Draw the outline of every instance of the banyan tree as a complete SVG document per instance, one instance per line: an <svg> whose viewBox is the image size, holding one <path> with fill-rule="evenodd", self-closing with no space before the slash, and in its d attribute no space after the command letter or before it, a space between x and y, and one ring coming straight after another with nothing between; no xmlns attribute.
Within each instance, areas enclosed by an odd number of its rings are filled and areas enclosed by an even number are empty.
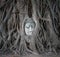
<svg viewBox="0 0 60 57"><path fill-rule="evenodd" d="M13 54L17 54L24 55L33 53L34 54L39 54L53 52L51 53L58 54L60 51L59 52L60 48L60 0L0 0L0 54L8 54L12 53Z"/></svg>

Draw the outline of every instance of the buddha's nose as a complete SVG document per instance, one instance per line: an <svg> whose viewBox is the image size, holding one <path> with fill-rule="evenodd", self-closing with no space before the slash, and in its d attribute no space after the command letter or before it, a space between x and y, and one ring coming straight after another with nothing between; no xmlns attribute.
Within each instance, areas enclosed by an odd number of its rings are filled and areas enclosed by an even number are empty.
<svg viewBox="0 0 60 57"><path fill-rule="evenodd" d="M31 25L29 29L31 32L32 30Z"/></svg>

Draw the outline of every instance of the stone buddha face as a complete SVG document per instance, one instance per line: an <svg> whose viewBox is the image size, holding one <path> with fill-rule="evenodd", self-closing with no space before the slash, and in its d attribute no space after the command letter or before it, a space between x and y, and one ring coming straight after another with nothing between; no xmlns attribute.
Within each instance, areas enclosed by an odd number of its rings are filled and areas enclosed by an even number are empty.
<svg viewBox="0 0 60 57"><path fill-rule="evenodd" d="M26 35L31 36L32 35L35 28L35 23L32 19L28 19L25 24L25 33Z"/></svg>

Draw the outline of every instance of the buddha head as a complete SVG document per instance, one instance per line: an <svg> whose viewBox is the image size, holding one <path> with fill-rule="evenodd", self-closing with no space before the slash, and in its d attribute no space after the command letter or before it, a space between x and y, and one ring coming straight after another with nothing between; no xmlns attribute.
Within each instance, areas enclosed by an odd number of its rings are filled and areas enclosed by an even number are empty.
<svg viewBox="0 0 60 57"><path fill-rule="evenodd" d="M31 18L29 18L25 20L24 30L26 35L29 36L31 36L32 35L36 25L33 19Z"/></svg>

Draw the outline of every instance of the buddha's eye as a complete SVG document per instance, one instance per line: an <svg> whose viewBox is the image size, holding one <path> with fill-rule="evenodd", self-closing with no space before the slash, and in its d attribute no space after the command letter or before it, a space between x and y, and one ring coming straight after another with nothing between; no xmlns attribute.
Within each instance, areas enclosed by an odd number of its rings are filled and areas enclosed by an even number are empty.
<svg viewBox="0 0 60 57"><path fill-rule="evenodd" d="M26 26L26 28L30 29L29 28L29 27Z"/></svg>
<svg viewBox="0 0 60 57"><path fill-rule="evenodd" d="M31 28L34 28L33 24L32 26L31 24Z"/></svg>

